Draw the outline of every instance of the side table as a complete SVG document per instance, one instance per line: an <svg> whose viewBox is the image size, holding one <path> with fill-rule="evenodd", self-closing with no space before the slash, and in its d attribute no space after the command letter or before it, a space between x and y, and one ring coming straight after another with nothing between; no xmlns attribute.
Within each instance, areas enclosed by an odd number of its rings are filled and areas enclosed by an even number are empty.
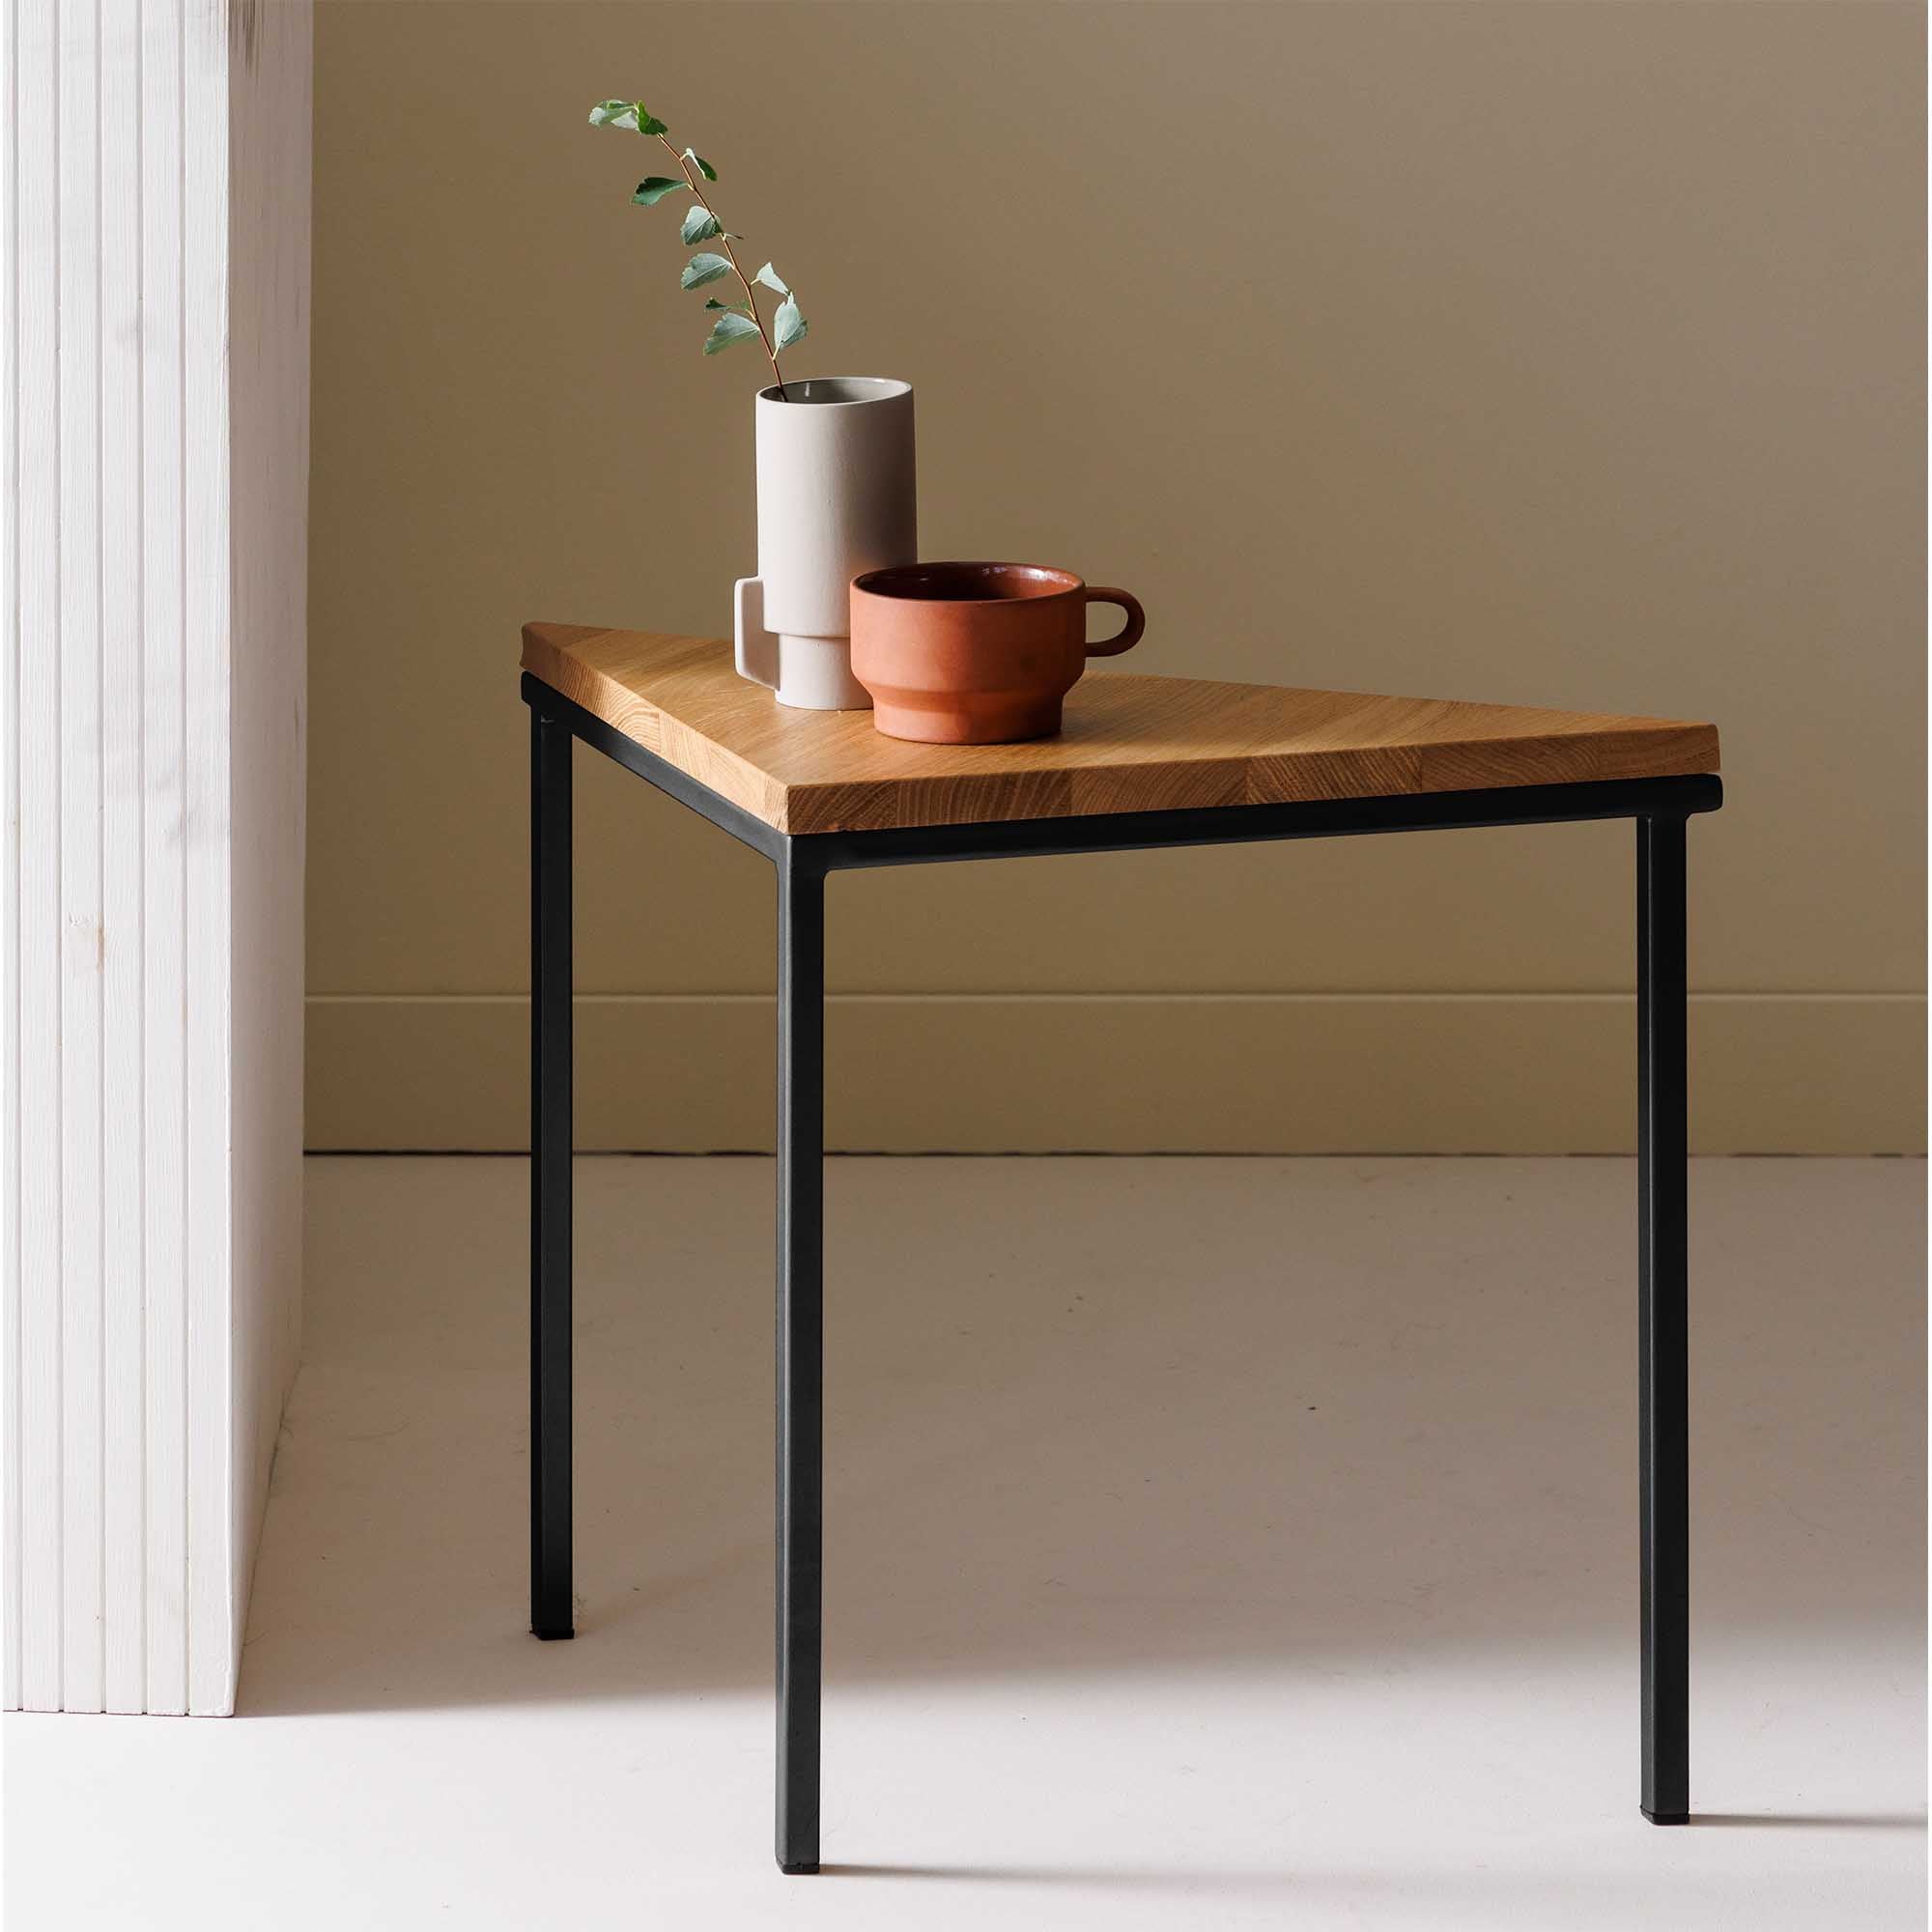
<svg viewBox="0 0 1932 1932"><path fill-rule="evenodd" d="M777 1859L788 1874L818 1869L822 1497L824 888L832 871L908 864L1628 817L1637 837L1640 1808L1656 1824L1689 1819L1686 821L1721 805L1718 734L1708 724L1123 674L1089 674L1072 693L1060 737L1014 746L929 747L883 738L866 714L789 711L733 673L729 645L714 639L536 623L524 629L522 692L531 713L532 961L531 1627L539 1638L572 1637L571 1401L572 1142L572 741L579 738L774 862L778 895L778 1703Z"/></svg>

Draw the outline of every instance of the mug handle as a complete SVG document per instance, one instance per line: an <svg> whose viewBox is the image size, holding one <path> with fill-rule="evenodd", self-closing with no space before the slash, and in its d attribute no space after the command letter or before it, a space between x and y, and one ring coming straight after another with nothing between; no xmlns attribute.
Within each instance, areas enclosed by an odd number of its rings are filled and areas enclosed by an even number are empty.
<svg viewBox="0 0 1932 1932"><path fill-rule="evenodd" d="M1126 623L1121 632L1111 639L1086 644L1086 652L1089 657L1102 657L1122 654L1140 640L1145 631L1145 613L1139 601L1129 593L1110 586L1089 586L1084 593L1089 606L1095 603L1111 604L1120 608L1126 613Z"/></svg>
<svg viewBox="0 0 1932 1932"><path fill-rule="evenodd" d="M764 628L764 585L758 577L737 580L734 586L734 635L735 668L740 675L775 691L779 688L781 672L779 638Z"/></svg>

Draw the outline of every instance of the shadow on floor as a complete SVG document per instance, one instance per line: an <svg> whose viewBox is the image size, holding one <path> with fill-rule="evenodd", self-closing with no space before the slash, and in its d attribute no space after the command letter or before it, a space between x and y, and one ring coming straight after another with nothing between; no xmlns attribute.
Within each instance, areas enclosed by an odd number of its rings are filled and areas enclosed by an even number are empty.
<svg viewBox="0 0 1932 1932"><path fill-rule="evenodd" d="M838 1161L829 1179L827 1684L1149 1667L1171 1671L1263 1658L1319 1677L1406 1670L1439 1650L1635 1644L1632 1167L1621 1161ZM771 1681L770 1165L759 1160L584 1160L578 1179L578 1641L541 1646L526 1635L526 1184L520 1162L312 1160L306 1334L265 1530L241 1693L244 1716L764 1690ZM1694 1632L1853 1626L1918 1617L1923 1585L1922 1300L1908 1266L1922 1172L1905 1163L1699 1163L1693 1353ZM1852 1169L1820 1215L1806 1169Z"/></svg>
<svg viewBox="0 0 1932 1932"><path fill-rule="evenodd" d="M819 1868L822 1878L956 1882L984 1885L1061 1886L1083 1889L1120 1889L1139 1893L1170 1889L1196 1894L1216 1889L1306 1891L1310 1876L1304 1867L1266 1872L1235 1870L1207 1872L1195 1867L1169 1870L1131 1866L1000 1865L826 1862ZM1927 1822L1924 1813L1892 1814L1714 1814L1692 1818L1692 1824L1844 1831L1908 1832L1924 1835Z"/></svg>
<svg viewBox="0 0 1932 1932"><path fill-rule="evenodd" d="M1694 1813L1688 1823L1694 1827L1788 1831L1793 1830L1819 1830L1838 1832L1907 1832L1925 1834L1928 1820L1924 1812L1866 1813Z"/></svg>

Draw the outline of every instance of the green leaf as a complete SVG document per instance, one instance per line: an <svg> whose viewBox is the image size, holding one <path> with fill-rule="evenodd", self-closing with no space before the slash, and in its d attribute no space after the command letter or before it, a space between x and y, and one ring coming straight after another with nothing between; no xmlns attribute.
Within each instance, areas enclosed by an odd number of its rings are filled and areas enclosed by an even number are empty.
<svg viewBox="0 0 1932 1932"><path fill-rule="evenodd" d="M680 231L681 242L688 246L712 239L722 233L722 225L711 212L700 205L694 205L686 213Z"/></svg>
<svg viewBox="0 0 1932 1932"><path fill-rule="evenodd" d="M790 296L790 290L780 276L771 263L767 262L756 272L753 279L783 296Z"/></svg>
<svg viewBox="0 0 1932 1932"><path fill-rule="evenodd" d="M747 314L752 314L751 304L743 301L727 301L712 297L704 304L705 309L714 311L732 310Z"/></svg>
<svg viewBox="0 0 1932 1932"><path fill-rule="evenodd" d="M731 272L730 264L724 257L710 252L701 252L693 256L681 273L681 287L687 290L696 289Z"/></svg>
<svg viewBox="0 0 1932 1932"><path fill-rule="evenodd" d="M612 99L600 102L589 112L589 126L611 126L654 136L668 132L668 125L650 115L641 101L625 101Z"/></svg>
<svg viewBox="0 0 1932 1932"><path fill-rule="evenodd" d="M759 332L755 324L743 315L732 313L725 313L719 316L703 347L704 355L713 355L738 342L756 338Z"/></svg>
<svg viewBox="0 0 1932 1932"><path fill-rule="evenodd" d="M716 171L708 161L697 155L688 146L684 151L684 157L692 162L707 181L715 183L718 179Z"/></svg>
<svg viewBox="0 0 1932 1932"><path fill-rule="evenodd" d="M681 190L688 190L688 184L681 178L651 176L639 184L632 199L634 203L647 207L653 206L667 195Z"/></svg>
<svg viewBox="0 0 1932 1932"><path fill-rule="evenodd" d="M778 309L774 321L775 347L780 351L788 349L808 334L809 326L799 309L795 297L788 294Z"/></svg>

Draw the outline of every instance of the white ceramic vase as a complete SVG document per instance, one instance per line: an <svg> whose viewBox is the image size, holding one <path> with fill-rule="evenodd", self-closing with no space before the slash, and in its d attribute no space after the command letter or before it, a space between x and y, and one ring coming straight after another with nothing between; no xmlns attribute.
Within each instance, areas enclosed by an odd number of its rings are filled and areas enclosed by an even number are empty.
<svg viewBox="0 0 1932 1932"><path fill-rule="evenodd" d="M849 587L853 578L870 569L918 560L914 395L909 383L880 378L820 378L787 382L788 402L768 386L755 400L758 573L735 583L735 656L740 674L773 689L780 703L809 709L869 709L872 699L850 672Z"/></svg>

